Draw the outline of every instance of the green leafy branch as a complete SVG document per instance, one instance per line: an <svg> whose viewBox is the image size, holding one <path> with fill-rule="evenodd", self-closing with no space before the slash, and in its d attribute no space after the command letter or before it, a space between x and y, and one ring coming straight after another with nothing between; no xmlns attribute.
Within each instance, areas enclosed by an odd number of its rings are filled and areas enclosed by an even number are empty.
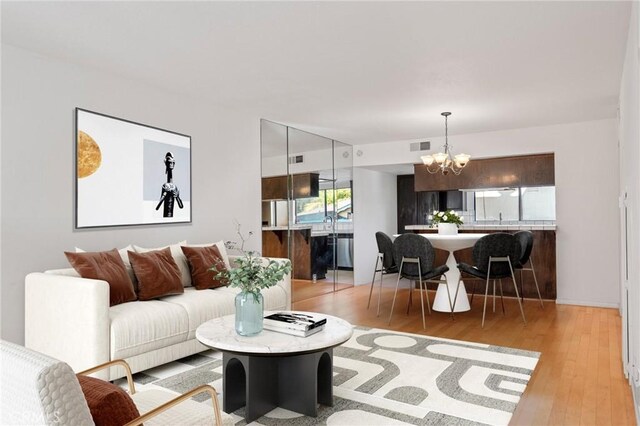
<svg viewBox="0 0 640 426"><path fill-rule="evenodd" d="M240 225L236 221L237 227L237 232L242 242L240 249L243 255L235 259L236 268L231 269L227 269L222 262L212 265L208 270L214 272L214 278L223 282L227 282L230 287L235 287L240 288L243 292L252 293L255 298L262 289L271 287L275 285L291 272L291 264L289 260L277 260L262 258L258 252L254 251L244 251L244 244L248 238L253 234L249 231L249 236L245 238L240 231Z"/></svg>

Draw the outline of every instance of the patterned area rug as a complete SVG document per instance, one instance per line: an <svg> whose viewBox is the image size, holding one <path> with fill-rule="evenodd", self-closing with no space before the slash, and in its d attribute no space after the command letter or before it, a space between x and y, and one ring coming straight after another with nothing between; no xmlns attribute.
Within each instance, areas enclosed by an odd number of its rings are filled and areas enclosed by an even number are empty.
<svg viewBox="0 0 640 426"><path fill-rule="evenodd" d="M539 359L540 353L508 348L377 329L356 327L352 338L345 344L334 349L334 407L320 406L317 419L277 408L250 425L368 425L464 425L481 424L507 425ZM159 387L182 393L206 382L222 392L222 356L220 352L208 351L133 375L138 389ZM245 425L242 408L234 413L238 425Z"/></svg>

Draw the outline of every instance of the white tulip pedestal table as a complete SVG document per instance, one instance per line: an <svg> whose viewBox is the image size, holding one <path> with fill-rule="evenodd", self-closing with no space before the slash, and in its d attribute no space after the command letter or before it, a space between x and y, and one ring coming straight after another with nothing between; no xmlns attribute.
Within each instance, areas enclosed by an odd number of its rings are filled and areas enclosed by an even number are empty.
<svg viewBox="0 0 640 426"><path fill-rule="evenodd" d="M317 417L317 403L329 406L333 406L333 348L346 342L352 335L352 326L345 320L326 314L327 322L323 330L308 337L301 337L265 330L254 336L248 337L238 335L235 330L235 316L233 314L207 321L196 329L196 337L202 344L221 351L223 355L223 410L229 414L245 405L245 421L250 423L278 406L304 415ZM265 316L270 314L276 312L265 312Z"/></svg>
<svg viewBox="0 0 640 426"><path fill-rule="evenodd" d="M466 233L451 235L447 235L432 233L423 233L418 235L420 235L428 239L434 248L441 249L449 252L448 258L446 264L449 268L449 271L445 273L448 284L443 283L439 284L433 304L432 309L441 312L451 312L449 301L446 290L443 286L448 285L451 297L452 303L455 296L456 287L460 276L460 272L457 266L457 261L454 255L454 251L471 247L475 244L477 240L488 234L470 233ZM464 284L465 283L461 281L454 312L464 312L470 310L469 302Z"/></svg>

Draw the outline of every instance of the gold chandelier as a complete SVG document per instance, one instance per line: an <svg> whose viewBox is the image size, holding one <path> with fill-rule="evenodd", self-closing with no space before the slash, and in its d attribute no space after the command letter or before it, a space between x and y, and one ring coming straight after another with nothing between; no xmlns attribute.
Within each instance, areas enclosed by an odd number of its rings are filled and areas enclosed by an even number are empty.
<svg viewBox="0 0 640 426"><path fill-rule="evenodd" d="M470 160L470 155L462 153L461 154L453 155L451 148L448 143L448 118L451 114L451 112L442 112L441 115L445 117L445 144L443 147L444 151L431 155L420 156L428 171L431 175L440 172L444 175L448 175L450 171L457 175L461 173L463 168L467 165Z"/></svg>

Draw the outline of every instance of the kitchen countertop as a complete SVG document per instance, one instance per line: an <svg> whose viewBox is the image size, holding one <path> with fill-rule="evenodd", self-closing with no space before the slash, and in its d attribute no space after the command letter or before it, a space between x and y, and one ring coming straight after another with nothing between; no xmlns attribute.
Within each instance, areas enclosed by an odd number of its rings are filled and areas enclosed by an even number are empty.
<svg viewBox="0 0 640 426"><path fill-rule="evenodd" d="M263 226L262 229L264 231L271 231L288 230L289 228L289 227L285 225L283 226ZM291 228L293 230L309 230L313 229L311 225L293 225Z"/></svg>
<svg viewBox="0 0 640 426"><path fill-rule="evenodd" d="M293 230L311 230L311 236L326 236L332 233L332 231L323 229L322 228L318 229L318 227L310 224L303 225L302 223L298 225L294 225L290 228ZM288 226L263 226L261 231L285 231L289 229ZM353 229L341 229L339 228L335 230L336 234L353 234Z"/></svg>
<svg viewBox="0 0 640 426"><path fill-rule="evenodd" d="M555 224L519 224L468 224L460 226L459 230L515 230L556 230L557 228ZM432 227L429 225L406 225L404 229L408 231L421 230L436 230L437 228Z"/></svg>

